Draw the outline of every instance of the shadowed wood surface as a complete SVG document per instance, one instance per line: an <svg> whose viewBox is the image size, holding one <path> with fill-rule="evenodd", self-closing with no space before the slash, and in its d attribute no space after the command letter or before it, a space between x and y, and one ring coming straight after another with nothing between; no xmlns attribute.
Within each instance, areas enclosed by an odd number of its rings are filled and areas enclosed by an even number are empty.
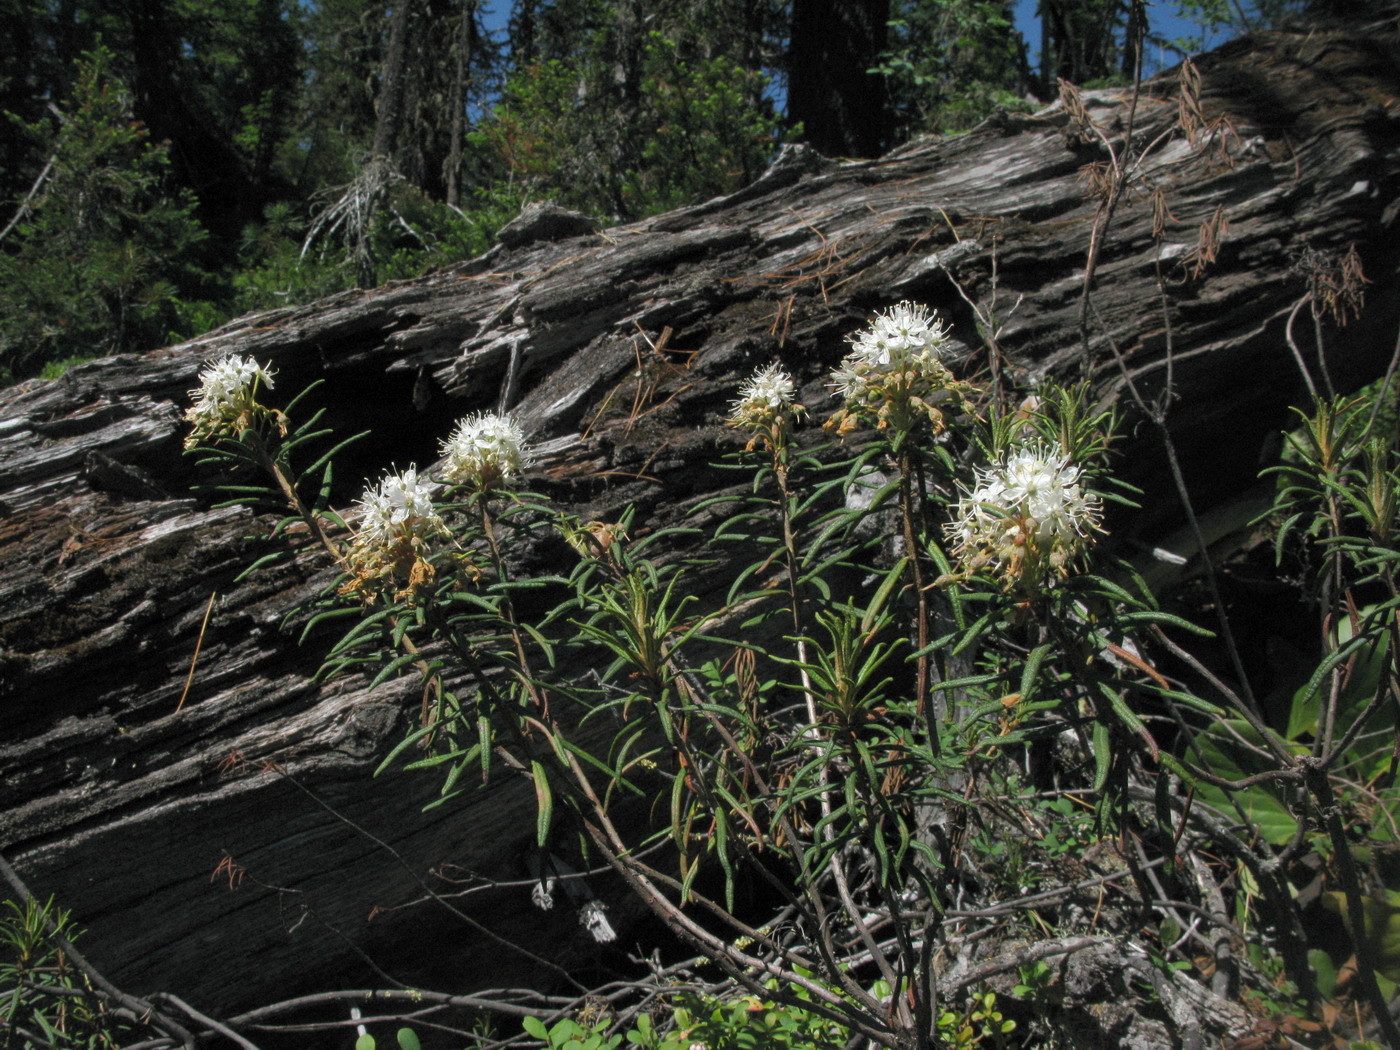
<svg viewBox="0 0 1400 1050"><path fill-rule="evenodd" d="M610 230L546 209L522 216L488 255L413 281L241 319L202 338L148 355L106 359L0 393L0 842L34 890L74 910L89 957L132 992L169 989L208 1011L268 1000L309 988L382 982L356 954L364 950L409 982L428 970L457 990L534 980L539 967L424 908L368 917L420 895L411 874L269 767L272 762L401 853L408 866L521 880L533 831L533 795L505 778L432 811L433 776L369 775L414 720L420 702L411 679L369 693L362 679L312 680L324 646L279 631L286 610L332 578L315 551L239 582L240 570L265 551L271 522L190 498L197 471L181 450L186 395L204 362L235 352L272 364L283 399L317 378L329 421L342 433L373 429L342 465L342 507L389 465L431 464L454 419L476 408L510 408L541 451L530 484L581 515L609 519L635 501L644 527L675 520L689 503L731 483L708 465L741 442L722 426L729 398L754 367L781 360L817 418L834 405L825 378L870 312L908 298L938 308L966 348L963 373L991 374L967 298L996 314L1004 380L1029 388L1041 377L1089 378L1102 399L1124 401L1123 367L1154 397L1172 383L1170 423L1201 506L1223 505L1248 488L1304 387L1285 338L1285 322L1307 291L1307 262L1356 252L1369 282L1366 309L1343 330L1326 325L1333 382L1347 391L1385 371L1397 327L1396 189L1400 186L1400 67L1393 38L1375 33L1270 34L1235 42L1201 59L1201 109L1214 134L1170 135L1179 114L1175 71L1153 81L1132 112L1125 91L1086 92L1087 114L1119 148L1132 122L1136 174L1102 238L1086 331L1082 293L1098 211L1085 170L1109 154L1058 105L1033 116L1004 116L960 137L919 140L878 160L843 163L790 147L757 185L701 205ZM502 935L569 966L591 958L591 943L570 915L534 911L523 887L465 897L463 908ZM1134 528L1150 543L1181 521L1148 426L1126 441L1120 466L1148 495ZM213 604L189 695L179 704L211 595ZM1311 323L1298 323L1297 340L1311 354Z"/></svg>

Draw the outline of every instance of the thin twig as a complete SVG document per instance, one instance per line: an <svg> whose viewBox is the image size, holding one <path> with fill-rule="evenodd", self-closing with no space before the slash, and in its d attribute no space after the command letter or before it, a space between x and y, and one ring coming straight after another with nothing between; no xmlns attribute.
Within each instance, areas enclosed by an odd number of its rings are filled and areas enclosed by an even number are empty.
<svg viewBox="0 0 1400 1050"><path fill-rule="evenodd" d="M217 596L217 592L211 592L211 596L203 618L189 670L182 693L174 713L178 714L181 710L191 687L210 616Z"/></svg>
<svg viewBox="0 0 1400 1050"><path fill-rule="evenodd" d="M497 934L457 908L434 890L418 872L403 857L397 850L340 812L290 774L279 767L276 772L323 809L367 840L390 854L394 859L414 880L430 898L474 930L482 934L500 946L523 956L537 965L554 973L581 991L586 990L562 967Z"/></svg>
<svg viewBox="0 0 1400 1050"><path fill-rule="evenodd" d="M1400 365L1400 329L1397 329L1396 343L1388 366L1383 378L1381 386L1372 405L1365 432L1369 434L1375 423L1379 413L1389 392L1390 385Z"/></svg>
<svg viewBox="0 0 1400 1050"><path fill-rule="evenodd" d="M58 157L56 150L48 159L45 165L25 196L19 203L13 216L0 233L0 243L23 218L29 209L30 203L47 179Z"/></svg>
<svg viewBox="0 0 1400 1050"><path fill-rule="evenodd" d="M246 1050L262 1050L256 1044L241 1036L227 1025L212 1018L195 1009L174 994L167 992L161 992L152 997L161 999L177 1007L194 1020L198 1021L212 1031L221 1034Z"/></svg>
<svg viewBox="0 0 1400 1050"><path fill-rule="evenodd" d="M1311 292L1298 300L1290 312L1285 328L1285 338L1314 403L1319 400L1317 388L1310 374L1303 356L1293 335L1293 326L1299 312L1311 299Z"/></svg>
<svg viewBox="0 0 1400 1050"><path fill-rule="evenodd" d="M1218 624L1241 689L1241 713L1263 725L1263 718L1249 682L1219 588L1208 544L1195 511L1176 452L1175 444L1163 414L1150 406L1136 384L1120 348L1092 301L1088 305L1103 333L1134 402L1158 430L1175 486L1202 560L1203 572L1214 602Z"/></svg>

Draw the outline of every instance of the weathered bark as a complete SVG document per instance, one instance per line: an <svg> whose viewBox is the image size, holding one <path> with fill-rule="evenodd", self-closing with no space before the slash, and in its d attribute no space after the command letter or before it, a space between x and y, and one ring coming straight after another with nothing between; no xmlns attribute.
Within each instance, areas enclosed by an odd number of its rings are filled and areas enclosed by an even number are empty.
<svg viewBox="0 0 1400 1050"><path fill-rule="evenodd" d="M405 58L407 51L408 27L412 19L413 4L405 1L394 8L384 61L376 128L371 150L371 159L385 159L392 155L402 121Z"/></svg>
<svg viewBox="0 0 1400 1050"><path fill-rule="evenodd" d="M885 52L890 8L889 0L794 0L788 54L788 115L793 122L801 124L804 141L822 152L834 155L874 157L890 142L884 77L869 72Z"/></svg>
<svg viewBox="0 0 1400 1050"><path fill-rule="evenodd" d="M1108 337L1149 395L1175 383L1170 423L1202 506L1245 491L1302 387L1283 330L1307 283L1293 265L1308 252L1358 251L1372 288L1367 309L1333 340L1329 359L1338 388L1349 389L1385 370L1396 335L1399 62L1389 36L1332 34L1240 40L1201 60L1204 112L1230 122L1217 144L1174 141L1148 157L1103 240L1086 343L1081 337L1083 273L1096 213L1080 171L1105 154L1069 129L1063 108L990 122L962 137L919 141L876 161L840 164L792 149L755 185L729 197L597 234L562 221L527 221L488 255L417 280L243 319L195 341L144 356L106 359L0 393L0 694L7 729L0 753L0 841L36 892L55 894L91 932L83 942L91 959L135 993L168 987L202 1008L221 1009L319 985L368 980L347 940L414 977L430 961L458 987L523 980L535 966L421 910L366 917L419 895L409 874L268 767L273 762L397 849L415 871L455 864L493 878L519 878L533 831L533 796L506 778L424 814L437 788L430 775L369 777L419 707L412 680L368 693L363 680L313 681L321 649L278 632L285 610L330 578L314 552L240 582L270 525L236 509L214 509L186 495L198 472L181 450L185 398L203 361L234 352L276 367L278 395L324 378L320 401L339 430L375 429L344 463L342 506L389 464L429 463L454 418L476 408L510 407L542 451L530 483L582 515L609 518L635 500L644 528L675 519L689 503L729 482L705 466L739 442L721 423L739 381L756 366L781 359L816 415L832 403L825 377L870 311L908 297L939 308L968 347L963 369L987 373L969 308L948 275L977 303L995 303L1006 378L1025 384L1087 371L1102 398L1122 400L1123 378ZM552 959L587 957L586 937L565 914L533 912L519 887L465 899L481 921ZM1179 513L1146 427L1118 462L1148 493L1135 529L1165 530ZM1136 106L1135 141L1152 142L1176 120L1175 75L1166 74ZM1124 92L1090 93L1089 113L1118 142L1128 119ZM1216 259L1195 274L1198 231L1222 207L1229 223ZM179 704L207 607L216 594L189 695ZM1152 237L1154 189L1171 208L1162 243ZM225 855L249 876L230 892Z"/></svg>
<svg viewBox="0 0 1400 1050"><path fill-rule="evenodd" d="M464 129L468 105L467 88L467 77L472 58L473 46L476 29L477 4L472 0L463 3L457 26L457 35L453 50L454 65L453 88L451 97L450 140L446 177L446 203L455 208L460 204L459 183L461 175Z"/></svg>

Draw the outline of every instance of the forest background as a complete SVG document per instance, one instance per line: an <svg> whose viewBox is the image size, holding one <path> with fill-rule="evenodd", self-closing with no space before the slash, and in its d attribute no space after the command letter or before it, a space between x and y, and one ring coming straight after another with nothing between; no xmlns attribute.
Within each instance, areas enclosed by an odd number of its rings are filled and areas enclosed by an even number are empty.
<svg viewBox="0 0 1400 1050"><path fill-rule="evenodd" d="M757 177L787 141L804 141L829 156L874 156L918 133L965 131L998 109L1027 110L1054 97L1059 77L1084 87L1129 82L1142 58L1149 66L1200 47L1211 37L1275 26L1294 16L1332 13L1344 0L1039 0L538 0L412 0L398 5L354 0L7 0L0 48L0 382L58 373L75 361L169 345L246 313L423 273L481 253L526 203L549 200L610 222L636 219L737 189Z"/></svg>

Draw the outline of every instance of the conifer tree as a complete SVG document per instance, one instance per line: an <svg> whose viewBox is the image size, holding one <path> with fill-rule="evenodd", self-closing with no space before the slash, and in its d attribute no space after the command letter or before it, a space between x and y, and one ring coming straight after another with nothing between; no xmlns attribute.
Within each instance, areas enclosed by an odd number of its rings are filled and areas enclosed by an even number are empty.
<svg viewBox="0 0 1400 1050"><path fill-rule="evenodd" d="M111 70L111 54L99 48L80 62L73 93L56 131L37 124L25 129L52 150L52 171L35 196L25 203L0 251L0 371L8 380L34 374L48 363L71 358L148 349L165 344L182 325L182 302L199 299L205 277L197 265L197 251L206 234L195 218L194 196L172 184L168 153L133 116L131 94Z"/></svg>

